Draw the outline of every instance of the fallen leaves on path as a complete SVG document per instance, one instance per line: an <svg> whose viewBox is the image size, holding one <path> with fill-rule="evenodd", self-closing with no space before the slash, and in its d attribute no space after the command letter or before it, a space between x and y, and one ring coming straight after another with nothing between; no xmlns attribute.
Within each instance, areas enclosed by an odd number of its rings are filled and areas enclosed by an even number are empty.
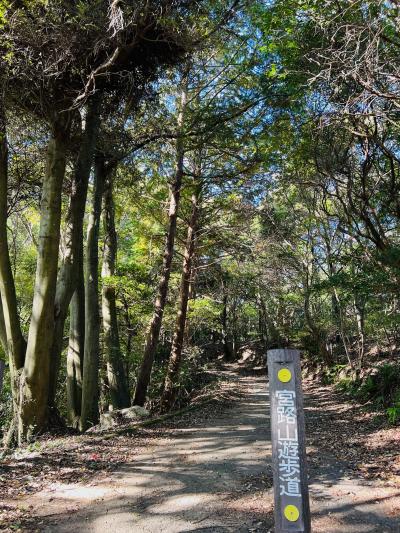
<svg viewBox="0 0 400 533"><path fill-rule="evenodd" d="M306 419L308 443L318 449L322 448L332 453L340 460L345 462L350 470L356 471L366 479L381 481L392 486L400 486L400 429L396 427L388 427L385 417L381 414L348 399L344 394L337 391L332 385L323 386L307 380L303 383L306 396ZM312 457L312 461L318 461L317 457Z"/></svg>
<svg viewBox="0 0 400 533"><path fill-rule="evenodd" d="M100 482L121 465L135 461L138 450L150 446L153 441L161 437L173 438L175 429L206 420L227 408L240 394L237 381L232 374L227 374L225 379L221 379L218 386L215 390L212 402L196 409L152 426L118 428L118 432L109 432L97 434L73 435L61 437L44 436L34 444L5 457L0 463L0 527L1 531L35 531L38 521L31 518L29 507L19 502L28 495L36 493L56 483L73 484L78 483L87 485L94 481Z"/></svg>

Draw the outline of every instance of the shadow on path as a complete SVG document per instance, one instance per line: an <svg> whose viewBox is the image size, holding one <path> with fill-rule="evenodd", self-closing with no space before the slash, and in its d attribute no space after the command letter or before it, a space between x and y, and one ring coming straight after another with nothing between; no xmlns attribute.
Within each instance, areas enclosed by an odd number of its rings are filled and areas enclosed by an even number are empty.
<svg viewBox="0 0 400 533"><path fill-rule="evenodd" d="M189 427L179 428L156 439L146 448L140 446L135 462L122 465L103 482L86 486L60 483L34 497L35 512L46 516L40 531L56 533L77 532L133 532L170 533L191 531L202 532L267 532L273 529L272 506L271 453L267 387L265 377L241 377L248 394L221 413L210 413L210 419L192 423ZM345 463L339 461L316 446L309 448L311 485L310 485L314 532L335 533L373 533L400 532L399 516L390 512L399 494L352 477ZM315 408L306 415L314 416ZM47 504L51 497L52 507ZM321 404L321 411L327 407Z"/></svg>

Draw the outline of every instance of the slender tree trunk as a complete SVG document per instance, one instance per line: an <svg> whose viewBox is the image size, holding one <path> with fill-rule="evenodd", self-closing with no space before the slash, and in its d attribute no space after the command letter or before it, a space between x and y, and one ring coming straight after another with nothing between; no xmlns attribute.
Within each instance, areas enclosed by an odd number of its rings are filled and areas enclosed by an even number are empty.
<svg viewBox="0 0 400 533"><path fill-rule="evenodd" d="M363 361L365 353L365 306L362 298L356 296L354 299L354 309L356 317L358 333L359 340L358 341L358 363L357 361L358 368L362 368Z"/></svg>
<svg viewBox="0 0 400 533"><path fill-rule="evenodd" d="M103 215L104 237L103 262L102 269L103 286L102 295L102 313L104 336L105 353L107 364L108 385L109 389L111 404L114 409L124 408L130 406L130 398L128 386L120 343L117 314L115 287L110 279L115 273L115 268L117 249L117 236L115 226L115 210L113 196L113 182L112 175L109 174L105 184L103 195Z"/></svg>
<svg viewBox="0 0 400 533"><path fill-rule="evenodd" d="M329 236L327 231L325 228L325 232L323 236L325 242L326 252L326 258L328 269L328 273L331 278L336 274L336 269L334 260L332 254L332 249ZM331 298L331 310L332 318L337 325L340 320L340 313L339 306L340 304L337 297L337 293L333 290Z"/></svg>
<svg viewBox="0 0 400 533"><path fill-rule="evenodd" d="M228 361L231 361L233 358L232 350L229 344L228 333L228 297L226 291L226 286L224 280L222 283L222 292L223 296L222 301L221 324L221 334L222 346L224 355Z"/></svg>
<svg viewBox="0 0 400 533"><path fill-rule="evenodd" d="M310 306L310 293L308 287L305 292L304 299L304 312L307 326L309 331L318 351L327 365L330 365L332 362L332 355L328 349L326 344L323 338L320 330L315 324L313 319L311 315Z"/></svg>
<svg viewBox="0 0 400 533"><path fill-rule="evenodd" d="M98 284L98 272L99 260L98 245L102 195L103 187L107 171L106 165L103 156L97 156L95 161L94 184L91 209L88 223L85 268L85 342L83 368L82 397L82 402L80 428L83 432L90 426L95 424L98 420L99 379L100 323Z"/></svg>
<svg viewBox="0 0 400 533"><path fill-rule="evenodd" d="M181 363L188 304L190 284L192 268L192 263L195 251L196 236L199 214L199 192L192 194L192 213L188 229L186 247L184 256L180 292L180 299L179 306L171 350L161 403L162 411L167 411L172 407L175 396L175 387Z"/></svg>
<svg viewBox="0 0 400 533"><path fill-rule="evenodd" d="M338 292L336 288L333 288L333 292L331 301L332 317L336 324L341 338L343 347L345 351L347 359L351 368L353 368L353 364L350 353L349 344L346 338L346 333L343 309L343 306ZM328 272L330 277L333 277L336 273L336 267L333 255L332 254L332 249L330 241L328 229L325 226L324 238L326 249Z"/></svg>
<svg viewBox="0 0 400 533"><path fill-rule="evenodd" d="M231 318L232 330L232 350L233 358L236 358L238 354L238 343L237 322L237 305L236 298L234 298L232 303L231 310L231 314L232 320Z"/></svg>
<svg viewBox="0 0 400 533"><path fill-rule="evenodd" d="M318 351L327 365L330 365L332 362L332 355L327 347L326 340L326 334L325 339L322 332L318 326L316 325L311 313L310 304L310 298L311 294L310 285L310 275L308 271L305 273L304 292L304 314L307 327L314 342Z"/></svg>
<svg viewBox="0 0 400 533"><path fill-rule="evenodd" d="M123 303L124 311L124 326L126 333L125 349L126 353L125 366L125 373L127 381L128 390L130 390L131 386L129 378L130 378L130 364L132 349L132 343L135 333L136 333L132 325L129 313L129 304L125 299Z"/></svg>
<svg viewBox="0 0 400 533"><path fill-rule="evenodd" d="M65 173L66 159L66 144L69 129L67 113L63 113L62 119L59 115L54 122L48 148L47 167L43 182L41 205L41 215L39 235L37 264L31 320L24 369L22 377L19 425L19 441L29 440L35 434L41 431L46 427L48 419L49 380L51 351L54 329L54 308L56 289L60 235L62 186Z"/></svg>
<svg viewBox="0 0 400 533"><path fill-rule="evenodd" d="M5 334L7 348L6 349L10 359L10 363L18 370L24 366L26 344L21 331L14 280L9 252L8 235L7 230L8 208L7 198L8 192L8 151L5 110L3 105L2 94L0 94L0 291L2 310L1 322L4 329L1 337Z"/></svg>
<svg viewBox="0 0 400 533"><path fill-rule="evenodd" d="M143 406L146 400L146 396L160 333L165 305L167 300L168 289L175 242L178 210L179 206L183 173L184 151L184 144L182 135L187 96L187 78L184 77L181 97L180 110L177 123L178 131L178 135L176 145L176 170L173 182L171 186L169 213L169 219L164 252L162 269L157 294L154 305L154 311L147 335L143 357L138 375L134 400L133 404Z"/></svg>
<svg viewBox="0 0 400 533"><path fill-rule="evenodd" d="M71 300L70 307L70 324L69 343L67 355L67 400L69 420L74 428L78 428L81 414L82 392L82 381L84 350L85 330L85 292L83 266L83 249L82 251L78 268L78 278L76 288Z"/></svg>
<svg viewBox="0 0 400 533"><path fill-rule="evenodd" d="M3 384L4 373L5 367L5 361L2 359L0 359L0 393L1 395Z"/></svg>
<svg viewBox="0 0 400 533"><path fill-rule="evenodd" d="M5 109L3 103L3 93L1 87L0 98L0 305L1 309L0 324L0 332L1 340L5 353L9 360L13 407L13 418L3 443L8 447L17 441L19 399L20 387L20 378L25 360L26 344L21 331L14 280L10 259L7 228L8 208L8 148Z"/></svg>
<svg viewBox="0 0 400 533"><path fill-rule="evenodd" d="M7 336L4 318L3 309L1 298L1 292L0 295L0 343L5 355L8 356L7 340Z"/></svg>
<svg viewBox="0 0 400 533"><path fill-rule="evenodd" d="M267 342L269 346L275 346L280 347L283 341L279 332L267 309L264 299L259 294L259 301L260 309L262 313L263 320L266 325L266 336Z"/></svg>
<svg viewBox="0 0 400 533"><path fill-rule="evenodd" d="M343 345L347 354L347 347L345 338L342 333L341 314L341 304L339 296L335 288L334 290L333 288L331 296L331 314L333 322L341 336ZM326 260L328 268L328 273L331 278L336 274L336 267L334 258L332 254L332 250L331 241L328 229L324 226L323 238L325 242L326 252ZM330 353L332 362L333 362L334 358L333 342L331 342L327 345L327 349Z"/></svg>
<svg viewBox="0 0 400 533"><path fill-rule="evenodd" d="M66 228L63 241L65 250L63 261L58 275L55 305L55 323L50 371L49 407L54 408L55 397L58 384L58 376L63 343L64 327L69 305L76 286L83 239L83 222L87 197L88 184L99 127L99 117L101 98L96 94L88 104L85 126L79 151L74 170L70 202L66 220Z"/></svg>
<svg viewBox="0 0 400 533"><path fill-rule="evenodd" d="M340 300L339 296L337 293L336 289L333 290L335 290L336 298L339 303L339 325L340 335L342 339L343 346L346 354L347 359L351 368L353 369L354 365L351 357L348 339L347 340L346 335L345 320L343 314L343 309Z"/></svg>
<svg viewBox="0 0 400 533"><path fill-rule="evenodd" d="M259 290L258 289L256 300L257 305L259 313L259 332L262 343L265 350L268 348L269 341L268 336L268 323L266 306L264 301ZM271 336L274 337L275 332L271 332Z"/></svg>

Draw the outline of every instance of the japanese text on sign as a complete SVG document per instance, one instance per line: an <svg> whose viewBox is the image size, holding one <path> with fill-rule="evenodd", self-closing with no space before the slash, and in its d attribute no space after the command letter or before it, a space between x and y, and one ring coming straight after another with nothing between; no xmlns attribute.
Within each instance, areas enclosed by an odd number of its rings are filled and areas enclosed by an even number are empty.
<svg viewBox="0 0 400 533"><path fill-rule="evenodd" d="M300 468L299 447L296 410L296 392L287 390L276 391L278 422L278 454L279 466L280 496L284 495L301 498L300 485Z"/></svg>

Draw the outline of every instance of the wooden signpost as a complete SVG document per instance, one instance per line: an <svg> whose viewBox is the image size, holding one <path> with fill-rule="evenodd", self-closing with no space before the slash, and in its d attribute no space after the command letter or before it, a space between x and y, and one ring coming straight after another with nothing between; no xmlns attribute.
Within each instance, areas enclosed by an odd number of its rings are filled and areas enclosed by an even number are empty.
<svg viewBox="0 0 400 533"><path fill-rule="evenodd" d="M306 460L303 401L301 382L300 354L297 350L278 349L267 351L268 364L271 416L272 451L275 505L275 533L285 533L294 532L311 533L311 527Z"/></svg>

